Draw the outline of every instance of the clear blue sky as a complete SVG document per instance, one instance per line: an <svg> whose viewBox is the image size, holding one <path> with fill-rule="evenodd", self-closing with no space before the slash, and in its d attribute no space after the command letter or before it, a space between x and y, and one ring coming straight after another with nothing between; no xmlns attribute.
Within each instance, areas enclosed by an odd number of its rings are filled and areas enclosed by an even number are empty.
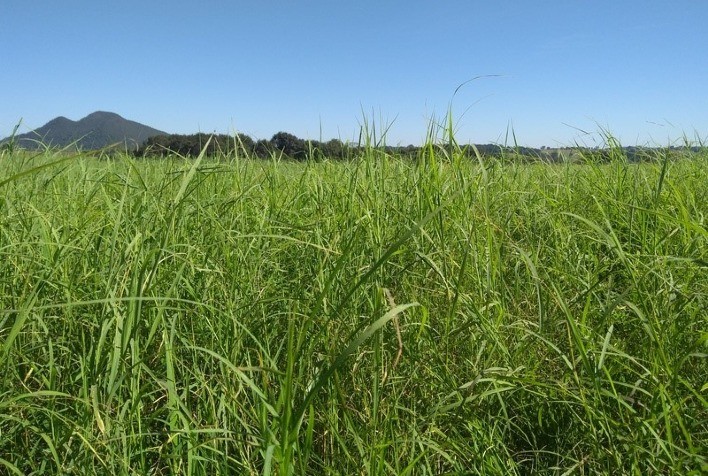
<svg viewBox="0 0 708 476"><path fill-rule="evenodd" d="M602 143L597 132L606 127L626 145L663 145L684 135L708 139L708 0L556 0L442 1L420 0L187 1L3 0L0 6L0 138L8 135L21 117L24 133L60 115L75 120L101 109L173 133L240 131L266 140L280 129L308 139L354 139L364 118L390 126L388 144L421 144L432 118L442 119L451 105L460 142L502 143L512 127L520 144L534 146L572 145L576 141L590 146ZM497 75L469 82L452 98L457 85L479 75Z"/></svg>

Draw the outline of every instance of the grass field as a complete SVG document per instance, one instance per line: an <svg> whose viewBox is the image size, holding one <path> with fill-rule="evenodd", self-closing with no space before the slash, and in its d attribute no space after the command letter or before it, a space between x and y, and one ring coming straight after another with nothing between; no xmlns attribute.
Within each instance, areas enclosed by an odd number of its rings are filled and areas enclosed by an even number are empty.
<svg viewBox="0 0 708 476"><path fill-rule="evenodd" d="M0 474L428 474L705 474L708 470L708 153L670 159L657 149L655 161L631 165L617 152L610 163L552 164L468 160L433 147L417 161L400 160L371 148L358 160L343 162L258 161L245 158L144 160L4 152L0 162Z"/></svg>

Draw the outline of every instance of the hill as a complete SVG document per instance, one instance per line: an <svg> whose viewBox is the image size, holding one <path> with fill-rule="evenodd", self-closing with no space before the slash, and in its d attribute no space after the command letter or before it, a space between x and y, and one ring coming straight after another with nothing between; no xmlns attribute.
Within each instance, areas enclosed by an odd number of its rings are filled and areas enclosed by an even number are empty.
<svg viewBox="0 0 708 476"><path fill-rule="evenodd" d="M149 137L159 135L166 135L166 133L148 126L124 118L117 114L111 112L97 111L77 121L73 121L65 117L61 116L51 120L43 126L28 133L15 136L15 143L23 148L32 149L38 148L42 144L54 147L65 147L75 144L78 149L85 150L99 149L117 143L129 149L135 149ZM12 138L8 137L0 142L6 142Z"/></svg>

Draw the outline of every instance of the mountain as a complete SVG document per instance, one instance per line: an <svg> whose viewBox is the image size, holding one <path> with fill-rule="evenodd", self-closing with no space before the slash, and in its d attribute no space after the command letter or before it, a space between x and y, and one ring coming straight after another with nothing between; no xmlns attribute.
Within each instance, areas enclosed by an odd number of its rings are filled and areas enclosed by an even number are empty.
<svg viewBox="0 0 708 476"><path fill-rule="evenodd" d="M77 121L73 121L65 117L61 116L51 120L43 126L31 132L15 136L14 139L16 144L23 148L35 149L40 147L39 143L52 147L66 147L75 144L78 149L85 150L99 149L117 143L123 148L135 149L148 138L157 135L167 135L167 133L133 121L125 119L119 115L111 112L97 111ZM12 138L8 137L0 142L6 142Z"/></svg>

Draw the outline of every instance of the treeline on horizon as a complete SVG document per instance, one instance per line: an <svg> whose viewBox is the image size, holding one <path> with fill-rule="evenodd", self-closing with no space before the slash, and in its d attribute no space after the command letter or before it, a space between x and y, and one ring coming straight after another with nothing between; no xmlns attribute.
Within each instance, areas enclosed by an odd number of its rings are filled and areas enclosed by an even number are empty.
<svg viewBox="0 0 708 476"><path fill-rule="evenodd" d="M239 133L234 135L198 133L192 134L174 134L154 136L147 139L133 154L137 157L163 157L171 155L179 155L185 157L196 157L205 149L205 156L232 156L239 153L249 157L266 159L276 157L299 161L310 160L344 160L356 157L365 149L372 147L382 150L388 154L411 159L419 157L426 152L430 145L417 146L413 145L401 146L380 145L367 143L345 143L338 139L332 139L328 141L306 140L286 132L278 132L269 140L263 139L255 140L246 134ZM446 148L453 147L456 153L463 152L472 159L478 152L481 156L498 158L511 157L530 160L559 161L571 159L578 155L600 161L612 160L620 151L628 161L638 161L649 160L656 157L655 148L634 146L623 147L591 148L579 146L562 148L536 148L521 146L505 146L494 144L477 144L473 146L443 143L435 146ZM701 147L677 147L673 146L668 149L697 152Z"/></svg>

